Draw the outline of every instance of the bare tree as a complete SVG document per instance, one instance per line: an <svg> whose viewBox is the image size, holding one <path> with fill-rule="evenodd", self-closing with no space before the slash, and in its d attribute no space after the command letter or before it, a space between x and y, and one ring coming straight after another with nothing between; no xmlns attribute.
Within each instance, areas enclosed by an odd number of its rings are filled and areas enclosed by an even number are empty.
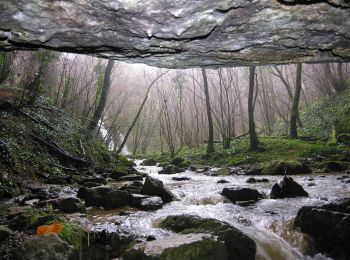
<svg viewBox="0 0 350 260"><path fill-rule="evenodd" d="M249 130L250 146L250 150L257 150L258 148L259 142L257 136L255 127L254 112L254 103L253 105L254 99L254 93L255 75L255 71L256 67L254 66L250 66L249 69L249 83L248 102L248 106Z"/></svg>
<svg viewBox="0 0 350 260"><path fill-rule="evenodd" d="M296 85L295 92L293 100L293 103L291 111L290 128L290 137L292 138L296 138L298 137L297 130L297 122L299 107L299 103L302 86L301 82L302 72L302 64L300 63L297 64L296 77Z"/></svg>

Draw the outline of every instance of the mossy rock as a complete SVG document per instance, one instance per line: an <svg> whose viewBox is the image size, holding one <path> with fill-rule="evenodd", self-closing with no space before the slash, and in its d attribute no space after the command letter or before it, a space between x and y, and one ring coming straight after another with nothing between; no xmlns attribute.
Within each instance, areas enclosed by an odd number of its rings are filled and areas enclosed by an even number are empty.
<svg viewBox="0 0 350 260"><path fill-rule="evenodd" d="M255 259L256 249L256 245L254 241L239 230L235 228L227 223L219 221L214 219L208 218L201 218L197 216L189 215L180 215L176 216L169 216L164 220L160 223L160 227L166 229L171 230L177 233L187 234L194 233L209 233L213 235L218 236L220 240L224 241L229 254L229 259L244 259L251 260Z"/></svg>
<svg viewBox="0 0 350 260"><path fill-rule="evenodd" d="M12 197L19 196L22 192L22 188L20 184L21 183L19 183L12 181L0 179L0 200L5 199L14 198Z"/></svg>
<svg viewBox="0 0 350 260"><path fill-rule="evenodd" d="M149 158L150 159L146 159L142 162L142 166L155 166L157 165L157 161L155 159Z"/></svg>
<svg viewBox="0 0 350 260"><path fill-rule="evenodd" d="M312 173L312 170L310 166L305 164L301 164L300 162L282 161L273 161L266 166L265 166L263 170L262 169L262 174L267 175L290 175L303 174L307 174Z"/></svg>
<svg viewBox="0 0 350 260"><path fill-rule="evenodd" d="M165 168L166 167L170 165L170 162L162 162L161 164L160 162L158 166L161 167Z"/></svg>
<svg viewBox="0 0 350 260"><path fill-rule="evenodd" d="M191 162L181 157L176 157L171 160L171 164L172 164L181 168L186 168L190 166L191 164Z"/></svg>
<svg viewBox="0 0 350 260"><path fill-rule="evenodd" d="M350 133L342 133L337 136L337 141L338 143L342 143L346 145L350 146Z"/></svg>
<svg viewBox="0 0 350 260"><path fill-rule="evenodd" d="M317 168L325 172L339 172L344 171L350 168L350 164L349 162L337 161L326 161L319 163L317 166Z"/></svg>

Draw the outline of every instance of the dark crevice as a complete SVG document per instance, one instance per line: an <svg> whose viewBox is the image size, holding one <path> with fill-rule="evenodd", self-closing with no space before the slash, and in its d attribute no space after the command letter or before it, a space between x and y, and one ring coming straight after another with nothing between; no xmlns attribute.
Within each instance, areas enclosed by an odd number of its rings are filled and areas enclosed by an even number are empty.
<svg viewBox="0 0 350 260"><path fill-rule="evenodd" d="M344 5L340 3L341 4L337 4L328 0L275 0L281 4L289 6L304 5L310 5L314 4L325 3L333 7L343 9L350 9L350 0L344 0Z"/></svg>

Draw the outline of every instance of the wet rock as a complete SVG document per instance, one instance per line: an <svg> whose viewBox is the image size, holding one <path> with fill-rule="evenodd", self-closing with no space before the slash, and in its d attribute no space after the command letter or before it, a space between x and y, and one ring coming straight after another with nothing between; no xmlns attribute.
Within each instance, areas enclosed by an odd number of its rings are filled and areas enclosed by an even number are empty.
<svg viewBox="0 0 350 260"><path fill-rule="evenodd" d="M223 179L216 182L219 184L222 184L229 183L229 181Z"/></svg>
<svg viewBox="0 0 350 260"><path fill-rule="evenodd" d="M143 187L143 183L140 181L134 181L131 183L129 183L121 187L120 190L124 190L129 191L132 193L140 193Z"/></svg>
<svg viewBox="0 0 350 260"><path fill-rule="evenodd" d="M208 166L205 166L205 167L197 169L196 172L199 173L204 173L210 170L212 168Z"/></svg>
<svg viewBox="0 0 350 260"><path fill-rule="evenodd" d="M161 197L164 202L167 203L172 201L176 199L174 195L172 193L168 188L164 186L163 182L157 179L150 177L146 177L146 179L144 185L142 189L142 194L151 195L153 195Z"/></svg>
<svg viewBox="0 0 350 260"><path fill-rule="evenodd" d="M54 208L58 209L60 212L65 213L77 213L75 212L85 213L86 211L84 204L77 198L71 197L66 198L60 199L54 202Z"/></svg>
<svg viewBox="0 0 350 260"><path fill-rule="evenodd" d="M97 183L105 185L107 183L105 179L106 178L100 177L88 177L83 179L78 183L85 186L87 186L83 184L87 183Z"/></svg>
<svg viewBox="0 0 350 260"><path fill-rule="evenodd" d="M142 181L143 179L144 178L140 175L136 174L131 174L129 175L123 176L118 179L118 181Z"/></svg>
<svg viewBox="0 0 350 260"><path fill-rule="evenodd" d="M130 194L130 205L134 207L140 207L141 203L142 200L151 197L147 195L137 194Z"/></svg>
<svg viewBox="0 0 350 260"><path fill-rule="evenodd" d="M130 199L129 194L127 191L117 190L111 190L105 194L103 201L103 207L108 210L108 209L112 209L122 207L127 205L130 204Z"/></svg>
<svg viewBox="0 0 350 260"><path fill-rule="evenodd" d="M252 177L250 178L249 178L245 181L248 183L265 183L269 182L269 180L265 178L259 179Z"/></svg>
<svg viewBox="0 0 350 260"><path fill-rule="evenodd" d="M78 260L79 256L78 252L75 248L64 241L55 234L41 236L35 235L29 238L23 243L22 247L17 250L17 255L18 259L23 260L31 260L35 259L46 260Z"/></svg>
<svg viewBox="0 0 350 260"><path fill-rule="evenodd" d="M349 259L350 253L349 240L350 242L350 198L345 198L336 202L317 207L307 206L302 207L298 212L294 222L295 226L300 228L302 232L307 234L313 238L315 248L317 252L321 252L336 259Z"/></svg>
<svg viewBox="0 0 350 260"><path fill-rule="evenodd" d="M254 200L249 200L247 201L238 201L235 203L239 206L244 207L250 206L255 204L257 202Z"/></svg>
<svg viewBox="0 0 350 260"><path fill-rule="evenodd" d="M250 201L250 200L254 201L258 201L258 200L263 198L263 194L262 194L258 191L254 189L246 188L224 188L221 194L226 197L233 202L242 201Z"/></svg>
<svg viewBox="0 0 350 260"><path fill-rule="evenodd" d="M151 197L145 198L140 201L140 206L138 207L142 210L148 211L155 210L159 209L163 207L163 201L160 197L155 196Z"/></svg>
<svg viewBox="0 0 350 260"><path fill-rule="evenodd" d="M171 230L177 233L209 233L215 236L218 236L219 239L224 242L228 252L228 259L232 260L237 259L254 260L256 252L256 245L254 241L246 235L239 230L232 226L224 222L219 221L214 219L206 218L201 218L197 216L189 215L179 215L177 216L169 216L164 220L160 223L160 227L166 229Z"/></svg>
<svg viewBox="0 0 350 260"><path fill-rule="evenodd" d="M138 170L133 167L128 167L127 169L127 173L130 174L139 174L139 172L137 171Z"/></svg>
<svg viewBox="0 0 350 260"><path fill-rule="evenodd" d="M126 176L129 174L125 171L114 171L110 173L109 172L108 177L109 177L115 180L117 180L122 177Z"/></svg>
<svg viewBox="0 0 350 260"><path fill-rule="evenodd" d="M270 195L271 199L296 198L294 197L308 197L308 193L304 190L302 186L296 182L290 177L284 177L280 183L275 183L272 188Z"/></svg>
<svg viewBox="0 0 350 260"><path fill-rule="evenodd" d="M191 180L191 178L187 177L173 177L172 180L179 181L184 181Z"/></svg>
<svg viewBox="0 0 350 260"><path fill-rule="evenodd" d="M172 159L170 163L173 165L174 165L180 168L186 168L190 166L191 164L191 162L181 157L176 157Z"/></svg>
<svg viewBox="0 0 350 260"><path fill-rule="evenodd" d="M105 195L110 191L112 190L112 188L108 186L98 186L100 187L88 188L80 188L78 192L78 197L84 199L85 201L85 205L88 206L96 206L98 207L103 205Z"/></svg>
<svg viewBox="0 0 350 260"><path fill-rule="evenodd" d="M185 171L176 166L172 165L169 165L163 168L163 169L158 171L158 174L169 174L167 175L179 173L183 171Z"/></svg>
<svg viewBox="0 0 350 260"><path fill-rule="evenodd" d="M349 168L350 164L348 162L330 161L324 161L326 162L321 162L317 167L323 171L326 172L339 172L344 171Z"/></svg>
<svg viewBox="0 0 350 260"><path fill-rule="evenodd" d="M308 183L307 186L310 187L316 186L316 184L314 183Z"/></svg>
<svg viewBox="0 0 350 260"><path fill-rule="evenodd" d="M157 165L157 161L155 159L149 158L151 159L146 159L140 164L143 166L155 166Z"/></svg>
<svg viewBox="0 0 350 260"><path fill-rule="evenodd" d="M93 182L85 182L81 185L87 188L91 188L101 186L104 184Z"/></svg>
<svg viewBox="0 0 350 260"><path fill-rule="evenodd" d="M47 178L45 182L48 184L72 184L72 177L68 175L59 175L55 176L52 176Z"/></svg>
<svg viewBox="0 0 350 260"><path fill-rule="evenodd" d="M0 243L2 243L13 234L13 231L5 226L4 225L0 225Z"/></svg>
<svg viewBox="0 0 350 260"><path fill-rule="evenodd" d="M194 234L178 235L180 234L158 239L154 241L150 241L135 245L135 246L125 252L123 256L123 260L132 260L147 259L152 260L180 259L200 259L204 260L221 259L227 259L228 255L224 243L217 239L218 238L208 234Z"/></svg>
<svg viewBox="0 0 350 260"><path fill-rule="evenodd" d="M267 175L290 175L303 174L307 174L312 173L312 171L311 167L307 164L303 164L299 162L278 161L273 161L267 166L263 169L262 174Z"/></svg>
<svg viewBox="0 0 350 260"><path fill-rule="evenodd" d="M85 244L83 250L83 258L81 259L88 260L111 259L120 257L124 251L128 249L132 245L133 245L137 237L134 235L120 231L116 232L108 232L105 230L100 231L91 231L89 238L89 245Z"/></svg>
<svg viewBox="0 0 350 260"><path fill-rule="evenodd" d="M189 169L194 172L197 171L197 167L196 167L192 165L191 166L190 164Z"/></svg>

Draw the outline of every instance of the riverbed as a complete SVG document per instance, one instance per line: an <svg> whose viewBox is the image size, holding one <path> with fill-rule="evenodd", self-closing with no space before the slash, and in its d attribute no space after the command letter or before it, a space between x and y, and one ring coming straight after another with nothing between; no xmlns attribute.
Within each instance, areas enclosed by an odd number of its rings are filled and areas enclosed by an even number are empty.
<svg viewBox="0 0 350 260"><path fill-rule="evenodd" d="M319 253L313 257L304 255L309 245L308 238L296 230L293 226L293 221L299 209L306 205L322 205L343 197L350 197L349 184L342 179L343 174L328 174L298 175L292 177L310 194L309 198L279 199L263 199L248 207L241 207L226 200L220 193L224 187L244 187L256 189L268 196L273 184L283 176L264 176L270 182L249 184L245 182L249 176L236 175L222 176L214 176L188 171L174 175L157 174L161 167L151 166L141 166L138 160L136 169L160 180L174 193L178 200L164 205L161 209L152 212L138 211L132 208L125 208L116 210L106 211L96 209L88 211L87 218L81 219L82 225L91 230L106 230L110 232L120 230L146 237L151 236L157 238L170 235L171 232L158 228L158 223L169 215L190 214L217 219L228 223L241 230L253 239L257 245L257 252L256 259L260 260L299 259L329 259ZM191 180L179 181L172 180L173 176L180 177L187 177ZM218 180L225 180L229 183L218 184ZM119 215L122 210L125 214Z"/></svg>

